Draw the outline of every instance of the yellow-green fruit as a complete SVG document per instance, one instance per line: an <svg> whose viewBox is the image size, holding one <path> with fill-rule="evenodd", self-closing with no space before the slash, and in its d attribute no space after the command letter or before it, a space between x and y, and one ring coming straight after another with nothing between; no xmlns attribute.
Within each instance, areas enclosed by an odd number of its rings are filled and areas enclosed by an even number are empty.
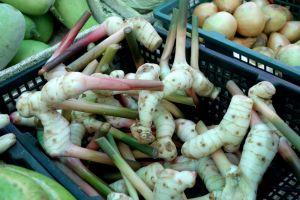
<svg viewBox="0 0 300 200"><path fill-rule="evenodd" d="M24 39L30 39L36 36L39 36L39 32L38 34L36 26L35 24L31 18L25 15L24 16L26 28L25 29L25 34Z"/></svg>
<svg viewBox="0 0 300 200"><path fill-rule="evenodd" d="M2 0L2 2L9 4L13 6L19 10L23 13L31 15L41 15L46 13L53 4L55 0Z"/></svg>
<svg viewBox="0 0 300 200"><path fill-rule="evenodd" d="M68 28L72 28L85 11L89 10L89 8L86 0L75 0L77 1L71 0L56 0L54 6L51 10L56 17ZM90 17L90 18L87 22L81 30L85 30L97 24L98 24L93 17Z"/></svg>
<svg viewBox="0 0 300 200"><path fill-rule="evenodd" d="M296 44L290 44L281 48L280 49L277 54L276 57L278 59L282 62L290 66L300 66L300 45Z"/></svg>
<svg viewBox="0 0 300 200"><path fill-rule="evenodd" d="M44 190L35 182L31 179L18 173L13 172L3 168L0 168L0 199L3 200L49 200L48 196Z"/></svg>
<svg viewBox="0 0 300 200"><path fill-rule="evenodd" d="M47 43L51 37L53 33L54 26L53 19L52 15L48 13L46 13L46 14L38 16L32 16L32 20L34 21L37 31L39 34L39 36L34 36L34 39L37 40Z"/></svg>
<svg viewBox="0 0 300 200"><path fill-rule="evenodd" d="M75 200L75 198L63 187L55 181L43 175L28 169L21 167L13 165L2 164L1 166L0 164L0 171L2 167L3 168L10 171L27 177L31 179L39 185L47 194L49 198L49 200Z"/></svg>
<svg viewBox="0 0 300 200"><path fill-rule="evenodd" d="M21 12L16 9L8 4L0 3L0 70L4 69L10 61L16 54L19 47L24 37L25 31L25 21L23 16Z"/></svg>
<svg viewBox="0 0 300 200"><path fill-rule="evenodd" d="M36 54L48 48L50 46L42 42L33 40L23 40L20 47L17 52L17 53L13 59L11 60L10 65L13 65L18 63L26 58Z"/></svg>

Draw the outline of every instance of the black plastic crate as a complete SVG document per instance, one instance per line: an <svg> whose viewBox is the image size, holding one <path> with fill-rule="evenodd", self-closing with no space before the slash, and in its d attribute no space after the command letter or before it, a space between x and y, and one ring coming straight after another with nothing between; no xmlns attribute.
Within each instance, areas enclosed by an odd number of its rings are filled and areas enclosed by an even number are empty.
<svg viewBox="0 0 300 200"><path fill-rule="evenodd" d="M0 135L7 133L15 133L17 140L16 144L11 147L7 151L0 155L0 158L4 160L5 162L28 168L54 179L68 190L76 199L89 200L100 200L103 198L97 197L90 197L83 191L72 181L59 169L55 165L51 159L42 152L40 148L36 139L31 134L26 132L24 133L20 132L12 123L0 130Z"/></svg>
<svg viewBox="0 0 300 200"><path fill-rule="evenodd" d="M222 34L215 32L209 32L199 28L198 30L199 36L202 40L203 44L209 48L233 58L234 58L248 64L252 67L258 68L269 73L294 83L300 86L300 66L295 67L291 67L277 60L268 57L227 39ZM173 8L178 8L178 0L170 0L157 7L154 11L154 16L162 22L165 28L168 28L171 21ZM300 20L300 5L299 0L274 0L273 2L280 5L284 6L288 6L295 19L296 20ZM186 0L189 1L188 16L188 21L187 28L190 33L192 29L191 22L191 16L194 9L199 4L207 2L211 2L213 0Z"/></svg>
<svg viewBox="0 0 300 200"><path fill-rule="evenodd" d="M275 86L277 90L276 94L273 99L274 106L280 116L298 133L300 129L300 105L298 101L300 98L300 87L256 68L249 67L247 64L207 48L202 45L199 47L200 55L199 61L202 72L216 85L222 88L220 95L216 100L212 101L207 98L202 98L200 103L201 107L199 111L195 113L194 108L186 106L181 107L185 113L188 113L189 118L194 120L201 119L207 124L218 124L224 115L229 104L231 96L226 90L225 85L228 80L234 80L243 90L246 93L251 86L260 81L265 80L272 82ZM300 193L300 186L296 179L289 168L278 155L274 160L266 173L262 183L259 187L257 199L299 199ZM4 83L0 83L0 112L12 112L15 108L15 101L24 90L32 90L40 88L44 83L44 79L37 76L37 72L42 64L35 66L11 80L8 80ZM114 63L126 71L135 71L135 67L130 59L129 51L125 44L118 53ZM143 47L139 47L146 62L151 62L158 63L162 52L162 46L154 52L150 52ZM187 190L188 197L204 195L199 190ZM166 39L166 32L158 30L163 38ZM204 188L204 185L198 182L197 188ZM24 146L28 145L29 140L25 139ZM43 160L40 161L44 167Z"/></svg>

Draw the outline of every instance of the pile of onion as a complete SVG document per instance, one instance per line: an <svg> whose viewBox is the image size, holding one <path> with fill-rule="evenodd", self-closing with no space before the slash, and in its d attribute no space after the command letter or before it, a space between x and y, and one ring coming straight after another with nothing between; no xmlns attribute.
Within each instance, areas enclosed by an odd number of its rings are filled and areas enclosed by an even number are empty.
<svg viewBox="0 0 300 200"><path fill-rule="evenodd" d="M272 1L266 0L253 0L249 1L237 0L213 0L213 2L202 3L195 7L193 14L199 17L198 26L202 28L206 31L218 32L226 36L227 39L244 46L269 57L280 60L287 65L296 66L300 66L299 60L300 54L299 45L300 47L300 21L295 21L291 12L288 7L283 6L270 3Z"/></svg>

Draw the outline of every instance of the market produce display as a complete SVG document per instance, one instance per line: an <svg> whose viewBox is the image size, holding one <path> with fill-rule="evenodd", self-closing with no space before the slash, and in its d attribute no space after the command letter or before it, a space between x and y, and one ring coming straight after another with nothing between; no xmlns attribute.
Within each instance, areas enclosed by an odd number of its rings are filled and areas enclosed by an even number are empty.
<svg viewBox="0 0 300 200"><path fill-rule="evenodd" d="M124 199L169 200L213 200L255 200L265 174L277 153L285 160L297 178L300 179L300 161L297 154L300 149L300 136L281 119L272 103L272 98L276 92L276 86L267 81L253 82L246 95L233 80L229 80L222 92L218 82L203 73L199 61L199 43L198 26L211 31L217 31L236 41L241 41L261 52L274 57L279 56L291 63L297 63L299 44L292 44L300 38L292 34L290 29L297 30L297 23L288 23L292 17L286 8L270 4L266 1L243 2L239 0L231 1L216 1L199 5L195 10L192 20L191 47L187 46L187 20L188 0L179 0L177 9L173 9L171 24L165 41L148 20L149 13L159 1L149 1L117 0L108 10L108 1L79 1L75 3L68 0L42 1L41 5L30 8L35 11L29 14L27 10L32 4L25 5L6 0L6 3L17 4L23 15L18 11L22 19L30 15L30 19L23 20L24 33L17 54L10 62L15 64L29 56L45 49L53 31L53 25L49 10L69 29L52 55L36 72L45 82L40 88L29 91L22 91L16 102L14 112L0 115L0 128L5 127L10 122L35 134L41 148L58 167L90 197L100 196L105 199L120 200ZM0 199L76 199L67 190L50 178L25 168L0 162ZM206 124L204 116L200 116L203 121L190 117L182 105L198 115L199 109L210 109L203 106L202 100L207 99L215 104L225 94L228 101L218 124ZM115 59L125 59L119 56L125 45L133 64L130 69L124 69L114 64ZM0 137L0 153L6 150L17 141L13 133ZM153 63L145 63L140 53L145 50L160 55L160 59L153 59ZM97 26L85 37L74 41L80 31L93 25ZM196 196L190 197L187 190L199 185L202 180L204 193L196 191ZM96 13L100 9L107 9L110 14ZM261 21L268 12L271 20ZM277 33L272 29L280 24ZM271 19L281 17L282 21ZM75 10L74 15L70 15L71 10ZM211 103L206 106L219 106Z"/></svg>
<svg viewBox="0 0 300 200"><path fill-rule="evenodd" d="M202 3L196 6L193 11L193 14L199 16L199 21L198 26L207 31L212 31L221 33L227 38L244 46L252 49L269 57L280 60L282 62L290 66L300 66L299 53L299 45L295 43L300 39L300 21L296 21L288 7L269 3L272 1L262 0L243 1L238 0L230 1L223 1L213 0L215 1Z"/></svg>

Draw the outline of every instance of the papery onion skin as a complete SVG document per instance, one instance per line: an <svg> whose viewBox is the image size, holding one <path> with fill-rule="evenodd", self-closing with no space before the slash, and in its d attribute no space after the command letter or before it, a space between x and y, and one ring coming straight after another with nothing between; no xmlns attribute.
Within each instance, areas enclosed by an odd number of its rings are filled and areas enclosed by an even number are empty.
<svg viewBox="0 0 300 200"><path fill-rule="evenodd" d="M256 38L246 38L234 37L232 41L233 41L246 47L249 48L256 42Z"/></svg>
<svg viewBox="0 0 300 200"><path fill-rule="evenodd" d="M198 16L198 26L201 27L202 27L204 22L206 18L218 12L218 8L217 7L214 3L210 2L205 2L207 3L198 4L200 5L196 6L193 12L193 15Z"/></svg>
<svg viewBox="0 0 300 200"><path fill-rule="evenodd" d="M280 60L282 62L290 66L300 66L300 45L296 44L291 44L281 48L278 52L276 56L276 58Z"/></svg>
<svg viewBox="0 0 300 200"><path fill-rule="evenodd" d="M293 16L290 10L286 7L282 7L283 10L285 15L286 15L287 21L292 21L293 20Z"/></svg>
<svg viewBox="0 0 300 200"><path fill-rule="evenodd" d="M279 31L284 25L286 23L287 19L284 7L275 4L271 4L266 6L263 9L263 11L267 18L266 20L267 20L264 30L264 33L269 34L273 32Z"/></svg>
<svg viewBox="0 0 300 200"><path fill-rule="evenodd" d="M256 37L260 34L261 34L264 29L266 21L265 15L264 14L260 8L258 7L256 3L252 2L246 2L238 7L234 13L234 17L236 18L238 25L237 32L241 35L247 37Z"/></svg>
<svg viewBox="0 0 300 200"><path fill-rule="evenodd" d="M220 11L225 11L231 13L233 13L238 6L242 4L242 0L214 0L213 2L215 3L219 10Z"/></svg>
<svg viewBox="0 0 300 200"><path fill-rule="evenodd" d="M292 43L300 39L300 21L288 21L279 32L280 33L282 34Z"/></svg>
<svg viewBox="0 0 300 200"><path fill-rule="evenodd" d="M258 7L259 6L261 8L265 7L265 6L270 4L271 3L267 0L252 0L252 2L256 3Z"/></svg>
<svg viewBox="0 0 300 200"><path fill-rule="evenodd" d="M273 50L271 48L265 47L256 47L254 48L253 49L253 50L262 54L266 56L271 58L275 58L275 54Z"/></svg>
<svg viewBox="0 0 300 200"><path fill-rule="evenodd" d="M218 32L223 34L229 39L233 39L237 29L237 22L235 18L229 13L224 11L222 11L212 15L205 20L203 25L203 29L207 31L211 31Z"/></svg>
<svg viewBox="0 0 300 200"><path fill-rule="evenodd" d="M279 33L275 32L271 34L268 41L267 46L272 49L275 53L275 55L280 48L290 44L289 40L283 35Z"/></svg>
<svg viewBox="0 0 300 200"><path fill-rule="evenodd" d="M267 45L268 38L266 34L262 33L256 38L256 42L253 44L252 48L258 47L262 47Z"/></svg>

